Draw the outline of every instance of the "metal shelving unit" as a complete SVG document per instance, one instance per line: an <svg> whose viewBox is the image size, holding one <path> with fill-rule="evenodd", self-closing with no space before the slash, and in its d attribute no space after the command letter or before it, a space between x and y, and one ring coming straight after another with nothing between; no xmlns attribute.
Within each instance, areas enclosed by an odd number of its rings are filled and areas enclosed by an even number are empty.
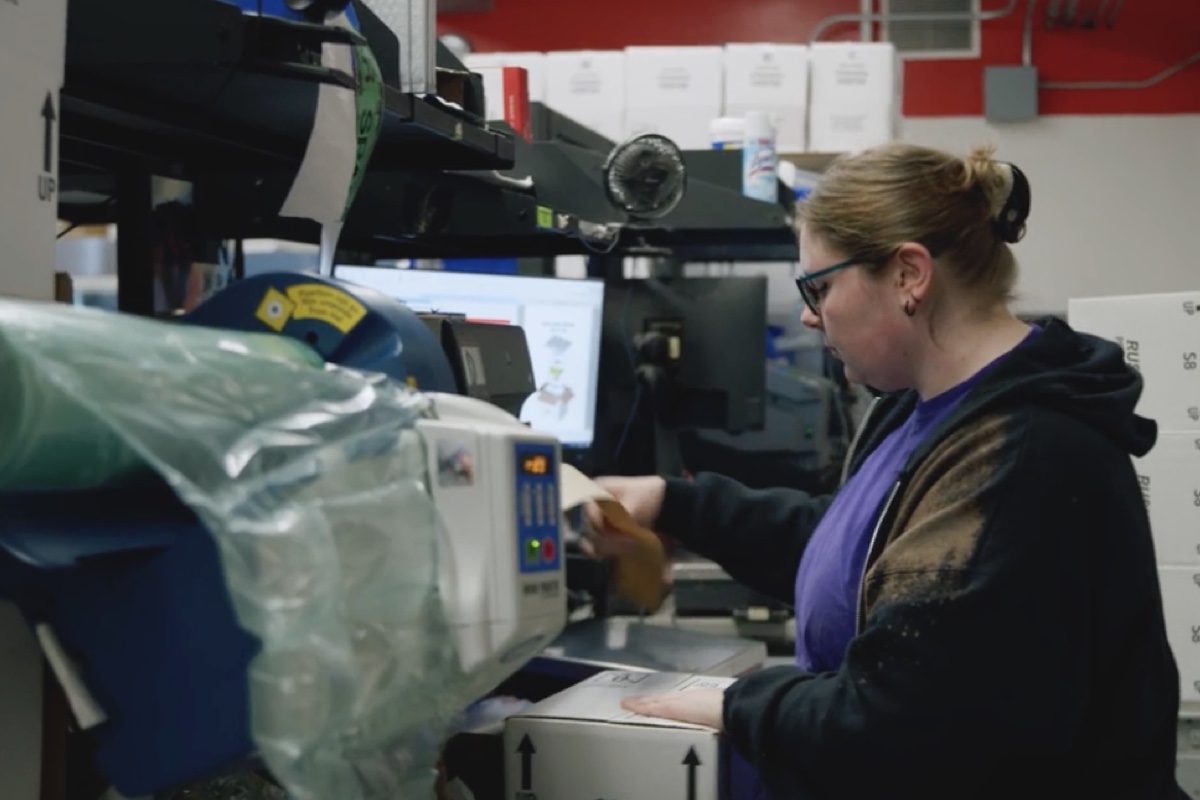
<svg viewBox="0 0 1200 800"><path fill-rule="evenodd" d="M321 235L317 223L278 216L307 146L321 84L353 85L353 77L321 67L320 53L325 42L367 43L380 58L385 111L377 143L342 231L341 249L378 258L419 258L664 253L679 260L793 260L797 251L788 207L743 198L733 154L688 153L688 192L674 212L650 225L631 222L607 202L601 168L614 143L535 103L533 143L500 124L486 124L480 117L482 91L478 76L448 69L456 104L395 90L397 40L360 1L353 0L362 33L244 13L235 5L214 0L73 0L69 5L65 81L59 109L49 109L59 117L60 218L75 223L117 223L121 232L118 248L119 307L135 313L153 312L152 181L157 176L191 182L194 224L207 240L270 238L316 243Z"/></svg>

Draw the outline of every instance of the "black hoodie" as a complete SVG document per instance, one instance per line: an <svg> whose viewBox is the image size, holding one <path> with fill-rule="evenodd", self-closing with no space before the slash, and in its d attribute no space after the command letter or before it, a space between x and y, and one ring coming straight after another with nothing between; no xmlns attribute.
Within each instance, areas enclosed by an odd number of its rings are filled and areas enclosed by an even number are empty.
<svg viewBox="0 0 1200 800"><path fill-rule="evenodd" d="M1059 321L1047 320L1041 333L997 362L911 457L881 510L860 590L858 630L837 673L809 674L792 667L767 668L735 683L725 694L724 726L734 747L755 765L775 799L1026 800L1081 798L1156 800L1184 798L1174 776L1180 680L1167 640L1148 518L1130 456L1147 454L1156 440L1156 425L1133 414L1143 384L1113 343L1076 333ZM789 603L801 554L829 500L790 490L751 491L717 475L702 475L691 482L669 481L658 527L749 585ZM849 474L913 410L917 397L909 392L880 397L860 432L848 466Z"/></svg>

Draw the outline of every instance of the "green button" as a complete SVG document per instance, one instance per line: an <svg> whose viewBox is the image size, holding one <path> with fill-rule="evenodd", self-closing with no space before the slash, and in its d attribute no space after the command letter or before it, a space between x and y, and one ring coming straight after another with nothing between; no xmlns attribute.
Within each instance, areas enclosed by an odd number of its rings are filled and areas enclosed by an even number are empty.
<svg viewBox="0 0 1200 800"><path fill-rule="evenodd" d="M527 563L534 564L538 563L540 556L540 546L538 541L531 539L526 542L525 551L525 558Z"/></svg>

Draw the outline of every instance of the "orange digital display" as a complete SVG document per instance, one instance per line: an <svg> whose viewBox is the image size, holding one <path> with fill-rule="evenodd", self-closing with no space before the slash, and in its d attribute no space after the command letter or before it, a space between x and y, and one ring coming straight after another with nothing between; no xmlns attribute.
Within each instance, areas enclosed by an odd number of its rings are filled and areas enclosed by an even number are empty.
<svg viewBox="0 0 1200 800"><path fill-rule="evenodd" d="M521 463L523 473L529 475L543 475L547 474L549 466L548 459L545 455L531 455L523 458Z"/></svg>

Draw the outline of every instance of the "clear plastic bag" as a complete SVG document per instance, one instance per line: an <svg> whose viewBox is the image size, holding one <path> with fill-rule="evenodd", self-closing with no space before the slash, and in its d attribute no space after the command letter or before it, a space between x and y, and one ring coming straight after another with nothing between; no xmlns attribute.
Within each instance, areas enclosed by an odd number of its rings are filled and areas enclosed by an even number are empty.
<svg viewBox="0 0 1200 800"><path fill-rule="evenodd" d="M78 489L121 482L148 468L160 474L198 515L218 542L228 588L240 623L263 642L249 673L252 736L267 766L296 800L364 800L431 797L439 748L451 719L471 701L438 587L441 522L427 490L425 444L413 425L433 411L423 396L383 377L325 365L305 345L281 337L221 331L56 305L0 301L0 421L0 488Z"/></svg>

